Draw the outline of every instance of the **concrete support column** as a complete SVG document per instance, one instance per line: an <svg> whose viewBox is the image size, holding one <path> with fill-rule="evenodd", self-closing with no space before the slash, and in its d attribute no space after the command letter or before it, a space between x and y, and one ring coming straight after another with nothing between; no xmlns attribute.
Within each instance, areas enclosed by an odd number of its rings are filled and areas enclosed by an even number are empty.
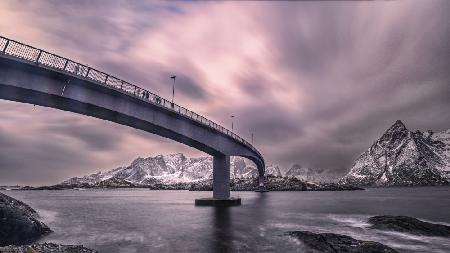
<svg viewBox="0 0 450 253"><path fill-rule="evenodd" d="M230 156L224 155L219 156L214 156L213 159L213 199L230 199Z"/></svg>
<svg viewBox="0 0 450 253"><path fill-rule="evenodd" d="M264 175L259 175L258 182L259 180L259 188L261 189L262 188L263 190L264 186Z"/></svg>
<svg viewBox="0 0 450 253"><path fill-rule="evenodd" d="M268 191L265 186L264 182L265 176L260 174L258 179L259 183L258 190L257 188L256 192L268 192Z"/></svg>

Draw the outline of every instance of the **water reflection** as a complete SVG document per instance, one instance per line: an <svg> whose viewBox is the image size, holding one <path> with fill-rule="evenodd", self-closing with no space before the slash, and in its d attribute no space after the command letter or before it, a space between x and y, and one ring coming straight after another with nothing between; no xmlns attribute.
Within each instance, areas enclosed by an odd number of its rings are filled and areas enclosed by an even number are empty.
<svg viewBox="0 0 450 253"><path fill-rule="evenodd" d="M233 246L232 241L233 235L231 217L231 207L212 207L213 215L213 244L212 246L213 252L233 252Z"/></svg>
<svg viewBox="0 0 450 253"><path fill-rule="evenodd" d="M266 212L268 208L269 194L268 192L260 192L262 193L257 193L257 198L253 201L255 202L251 205L252 211L252 215L255 220L254 219L254 224L261 225L265 224L266 216Z"/></svg>
<svg viewBox="0 0 450 253"><path fill-rule="evenodd" d="M269 198L269 194L265 193L258 193L255 197L247 199L248 202L244 202L242 206L236 207L211 207L212 216L212 244L211 246L212 252L236 252L242 245L239 246L234 244L233 240L240 240L234 237L236 236L240 237L239 233L239 229L244 229L243 227L254 235L264 236L265 232L260 230L264 229L264 225L267 213ZM246 213L251 213L251 215L247 216L245 224L233 224L233 213L237 216L244 208ZM239 217L234 217L235 219L239 219Z"/></svg>
<svg viewBox="0 0 450 253"><path fill-rule="evenodd" d="M255 202L254 204L259 207L263 207L266 206L269 199L270 193L268 192L259 192L261 193L256 193L257 195L257 199L256 197Z"/></svg>

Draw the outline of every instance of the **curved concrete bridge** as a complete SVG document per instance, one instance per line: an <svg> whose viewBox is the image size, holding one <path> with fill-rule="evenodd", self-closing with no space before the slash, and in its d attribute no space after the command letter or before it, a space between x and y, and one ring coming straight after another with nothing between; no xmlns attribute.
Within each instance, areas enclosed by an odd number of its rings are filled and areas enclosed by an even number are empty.
<svg viewBox="0 0 450 253"><path fill-rule="evenodd" d="M3 99L61 109L114 122L152 133L171 139L202 151L213 156L213 198L220 199L230 199L230 156L241 156L251 160L257 165L261 185L265 170L264 158L251 144L227 129L199 115L146 90L113 76L60 56L21 43L4 37L0 37L0 99Z"/></svg>

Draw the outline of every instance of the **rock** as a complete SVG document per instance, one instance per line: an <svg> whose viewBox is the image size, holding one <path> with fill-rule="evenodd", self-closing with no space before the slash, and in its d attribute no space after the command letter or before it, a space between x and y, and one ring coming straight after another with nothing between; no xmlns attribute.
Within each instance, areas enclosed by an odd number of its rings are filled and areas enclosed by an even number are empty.
<svg viewBox="0 0 450 253"><path fill-rule="evenodd" d="M43 223L38 220L38 215L36 211L24 203L1 193L0 194L0 246L11 245L18 245L30 242L42 236L51 232L51 230Z"/></svg>
<svg viewBox="0 0 450 253"><path fill-rule="evenodd" d="M315 252L332 253L393 253L397 252L397 251L389 247L377 242L357 240L353 238L348 236L330 233L314 233L307 231L290 231L285 234L298 239Z"/></svg>
<svg viewBox="0 0 450 253"><path fill-rule="evenodd" d="M386 215L382 216L376 216L369 218L369 223L373 225L370 227L374 229L387 230L401 232L405 232L418 235L433 236L450 237L450 226L425 222L412 217L404 216L395 216Z"/></svg>
<svg viewBox="0 0 450 253"><path fill-rule="evenodd" d="M42 244L37 244L26 246L12 246L0 247L0 253L97 253L97 251L92 249L86 248L80 245L60 245L52 243L44 243Z"/></svg>

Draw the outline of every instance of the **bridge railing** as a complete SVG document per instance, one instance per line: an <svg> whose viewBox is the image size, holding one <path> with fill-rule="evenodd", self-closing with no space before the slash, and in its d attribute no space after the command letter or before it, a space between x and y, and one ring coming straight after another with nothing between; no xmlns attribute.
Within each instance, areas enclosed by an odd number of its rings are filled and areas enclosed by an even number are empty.
<svg viewBox="0 0 450 253"><path fill-rule="evenodd" d="M196 113L163 98L151 92L116 77L95 69L88 66L40 49L0 36L0 54L11 56L27 61L34 64L43 66L71 74L83 79L86 79L97 84L120 91L150 103L160 106L194 120L225 134L242 143L249 147L256 153L262 157L253 145L231 131L216 123Z"/></svg>

